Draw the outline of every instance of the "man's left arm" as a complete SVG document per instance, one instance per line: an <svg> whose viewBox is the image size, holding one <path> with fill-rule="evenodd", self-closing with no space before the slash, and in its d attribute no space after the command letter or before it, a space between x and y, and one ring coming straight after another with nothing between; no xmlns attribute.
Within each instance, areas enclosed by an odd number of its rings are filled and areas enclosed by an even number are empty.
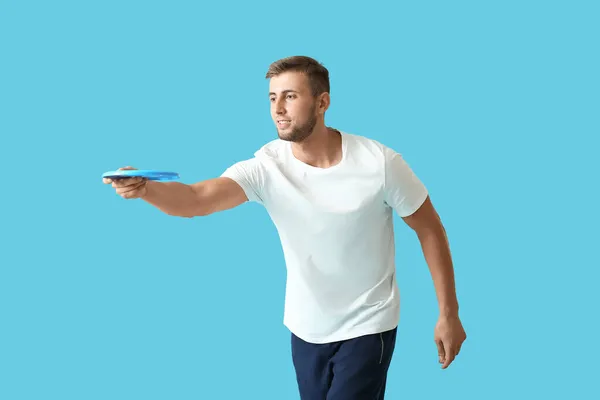
<svg viewBox="0 0 600 400"><path fill-rule="evenodd" d="M428 196L422 205L412 214L402 218L416 233L420 242L424 256L432 277L439 306L439 317L434 332L434 340L437 345L439 360L443 369L447 368L459 353L462 345L466 339L466 335L458 314L458 303L456 294L454 272L450 249L445 229L437 212Z"/></svg>

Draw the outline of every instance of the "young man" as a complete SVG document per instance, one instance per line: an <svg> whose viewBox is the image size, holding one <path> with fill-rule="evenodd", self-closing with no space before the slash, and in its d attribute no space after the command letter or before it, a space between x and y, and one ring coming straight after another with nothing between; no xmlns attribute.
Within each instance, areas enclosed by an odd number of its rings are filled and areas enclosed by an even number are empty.
<svg viewBox="0 0 600 400"><path fill-rule="evenodd" d="M250 159L233 164L220 177L189 185L176 182L162 183L135 178L113 181L107 180L124 199L141 198L169 215L185 217L203 216L235 207L247 201L255 201L265 206L277 229L282 243L287 271L284 323L291 331L292 352L299 390L303 400L363 400L384 398L387 374L394 350L399 314L399 295L395 272L393 222L394 210L417 234L434 282L440 313L434 332L440 362L446 369L459 352L466 336L459 318L452 262L444 228L429 198L426 188L399 154L377 141L329 128L325 125L324 116L330 104L329 72L313 58L296 56L276 61L269 67L271 114L280 138L265 145Z"/></svg>

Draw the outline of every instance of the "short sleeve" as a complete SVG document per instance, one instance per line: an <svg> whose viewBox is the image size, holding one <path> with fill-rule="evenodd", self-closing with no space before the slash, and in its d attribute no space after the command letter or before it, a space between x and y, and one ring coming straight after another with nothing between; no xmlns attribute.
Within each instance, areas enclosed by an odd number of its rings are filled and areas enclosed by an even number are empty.
<svg viewBox="0 0 600 400"><path fill-rule="evenodd" d="M221 177L226 177L231 179L238 183L245 193L249 201L263 204L263 196L262 196L265 179L265 173L264 168L258 158L250 159L238 162L228 168L222 173Z"/></svg>
<svg viewBox="0 0 600 400"><path fill-rule="evenodd" d="M400 217L406 217L416 212L426 199L428 195L428 191L425 186L413 171L401 155L391 149L384 147L385 161L385 202L396 211Z"/></svg>

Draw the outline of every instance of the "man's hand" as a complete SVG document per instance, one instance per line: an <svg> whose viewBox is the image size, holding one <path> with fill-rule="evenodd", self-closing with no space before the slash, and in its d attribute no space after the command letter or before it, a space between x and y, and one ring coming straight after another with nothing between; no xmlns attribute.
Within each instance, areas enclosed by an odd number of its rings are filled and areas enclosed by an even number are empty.
<svg viewBox="0 0 600 400"><path fill-rule="evenodd" d="M108 184L112 184L112 187L116 189L116 193L122 197L126 199L134 199L143 197L147 192L146 184L148 179L137 177L132 177L130 178L123 178L113 179L103 178L103 183ZM132 167L128 166L126 167L120 168L117 170L133 170L137 169Z"/></svg>
<svg viewBox="0 0 600 400"><path fill-rule="evenodd" d="M446 369L452 362L459 353L462 345L466 339L466 335L461 322L458 316L440 316L436 325L434 332L434 340L437 346L439 359L439 363L443 364L441 369Z"/></svg>

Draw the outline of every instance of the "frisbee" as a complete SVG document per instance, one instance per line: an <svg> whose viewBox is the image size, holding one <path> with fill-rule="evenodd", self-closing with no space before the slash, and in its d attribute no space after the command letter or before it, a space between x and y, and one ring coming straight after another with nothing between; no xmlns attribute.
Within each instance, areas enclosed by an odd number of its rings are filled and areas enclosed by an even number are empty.
<svg viewBox="0 0 600 400"><path fill-rule="evenodd" d="M140 177L155 181L170 181L179 179L179 174L175 172L164 171L154 170L118 170L114 171L105 172L102 176L102 178L117 179L129 178L136 177Z"/></svg>

